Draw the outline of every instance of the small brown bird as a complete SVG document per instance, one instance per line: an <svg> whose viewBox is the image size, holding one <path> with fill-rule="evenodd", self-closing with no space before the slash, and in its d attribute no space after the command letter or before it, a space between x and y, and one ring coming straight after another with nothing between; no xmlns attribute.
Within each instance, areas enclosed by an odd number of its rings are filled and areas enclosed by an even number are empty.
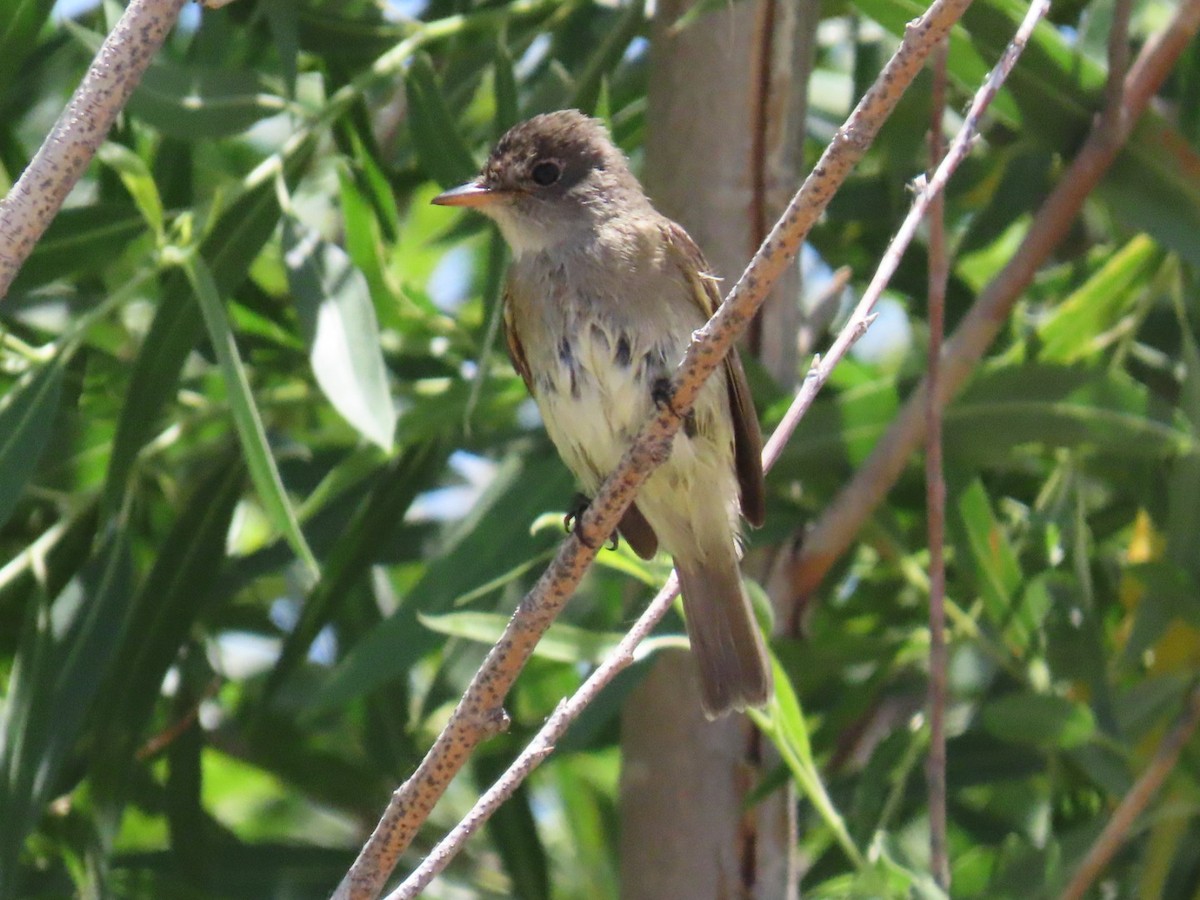
<svg viewBox="0 0 1200 900"><path fill-rule="evenodd" d="M503 312L511 360L535 399L553 443L588 495L594 494L648 418L695 331L710 318L721 298L701 252L683 228L655 211L601 122L572 109L536 116L504 134L476 180L437 196L434 204L472 207L496 221L512 252ZM708 381L674 441L668 461L649 476L619 528L639 556L650 558L660 543L672 554L681 584L689 637L698 661L704 711L710 718L767 702L773 685L763 641L738 571L738 511L756 527L765 517L760 431L738 352L731 350L721 369Z"/></svg>

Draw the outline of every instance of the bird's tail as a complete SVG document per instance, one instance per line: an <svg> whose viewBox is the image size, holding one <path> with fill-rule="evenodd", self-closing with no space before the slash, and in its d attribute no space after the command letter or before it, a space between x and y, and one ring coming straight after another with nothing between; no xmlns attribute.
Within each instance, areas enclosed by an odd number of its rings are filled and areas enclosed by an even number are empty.
<svg viewBox="0 0 1200 900"><path fill-rule="evenodd" d="M712 720L734 709L741 710L767 703L772 690L772 676L761 632L756 622L731 548L728 560L693 562L675 561L680 582L689 637L699 668L702 704L706 715Z"/></svg>

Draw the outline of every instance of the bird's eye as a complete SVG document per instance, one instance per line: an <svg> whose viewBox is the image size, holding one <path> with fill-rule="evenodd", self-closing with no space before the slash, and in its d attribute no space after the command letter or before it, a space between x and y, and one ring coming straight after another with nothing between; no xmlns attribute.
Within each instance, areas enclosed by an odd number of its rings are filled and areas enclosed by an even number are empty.
<svg viewBox="0 0 1200 900"><path fill-rule="evenodd" d="M561 171L559 165L552 161L543 161L535 165L531 172L531 176L534 182L541 186L548 186L555 183L561 177Z"/></svg>

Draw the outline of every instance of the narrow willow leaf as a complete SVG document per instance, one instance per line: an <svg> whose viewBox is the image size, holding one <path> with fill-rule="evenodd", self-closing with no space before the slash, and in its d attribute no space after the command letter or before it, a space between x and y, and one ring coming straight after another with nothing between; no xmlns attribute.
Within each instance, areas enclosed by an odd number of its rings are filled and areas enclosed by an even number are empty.
<svg viewBox="0 0 1200 900"><path fill-rule="evenodd" d="M97 690L108 668L115 662L114 650L124 631L132 580L128 547L121 533L104 544L89 565L50 603L31 602L0 714L0 821L0 896L14 896L14 885L6 881L18 873L17 860L25 844L25 837L41 816L47 803L60 791L64 766L75 746Z"/></svg>
<svg viewBox="0 0 1200 900"><path fill-rule="evenodd" d="M206 263L201 258L193 257L183 262L183 267L198 302L226 384L233 417L249 470L260 500L276 529L283 535L314 578L321 574L316 560L301 530L295 512L287 495L273 457L259 413L253 399L245 369L240 358L216 285Z"/></svg>
<svg viewBox="0 0 1200 900"><path fill-rule="evenodd" d="M362 582L398 528L402 527L405 514L421 490L434 482L436 473L444 466L447 452L438 442L429 442L410 446L386 468L326 556L326 563L320 579L307 597L298 620L286 637L270 679L269 690L275 690L302 659L322 628L334 618L337 603Z"/></svg>
<svg viewBox="0 0 1200 900"><path fill-rule="evenodd" d="M136 457L161 421L164 407L176 391L184 362L204 332L204 321L184 274L171 270L163 279L162 300L146 337L133 364L128 387L113 440L104 503L111 511L119 506ZM233 200L221 213L200 246L200 255L207 263L219 293L230 293L242 283L250 266L276 228L280 214L278 197L272 183L268 181L252 186ZM298 145L284 162L284 177L290 186L308 166L316 144L311 139Z"/></svg>
<svg viewBox="0 0 1200 900"><path fill-rule="evenodd" d="M611 72L624 54L633 38L637 36L645 22L642 0L635 0L626 7L615 24L607 33L590 59L576 86L571 105L587 113L596 113L597 102L606 75Z"/></svg>
<svg viewBox="0 0 1200 900"><path fill-rule="evenodd" d="M426 54L417 54L411 62L405 78L406 91L409 104L408 118L413 140L424 171L444 189L463 182L475 174L477 166L456 128L456 119L450 112L437 81L431 61Z"/></svg>
<svg viewBox="0 0 1200 900"><path fill-rule="evenodd" d="M771 653L775 689L766 710L748 709L747 713L764 734L774 743L800 789L833 833L843 849L861 871L866 868L865 859L850 837L844 821L829 795L813 756L807 723L801 705L788 676Z"/></svg>
<svg viewBox="0 0 1200 900"><path fill-rule="evenodd" d="M164 677L185 643L217 582L214 576L225 558L225 542L234 508L244 486L245 471L236 458L236 446L212 459L207 476L197 484L163 541L157 545L153 566L130 603L130 618L138 625L126 635L117 654L122 663L106 683L96 704L103 712L91 761L104 787L117 787L161 694Z"/></svg>
<svg viewBox="0 0 1200 900"><path fill-rule="evenodd" d="M1147 387L1122 372L1079 366L1058 366L1029 363L1021 365L1002 364L986 366L946 412L946 458L962 465L990 462L1010 465L1012 448L1024 445L1067 448L1119 458L1142 459L1196 453L1199 444L1180 415L1159 409Z"/></svg>
<svg viewBox="0 0 1200 900"><path fill-rule="evenodd" d="M4 13L0 18L0 95L7 96L10 85L24 62L37 46L37 36L49 18L56 0L16 0L7 4Z"/></svg>
<svg viewBox="0 0 1200 900"><path fill-rule="evenodd" d="M565 663L598 663L609 656L624 635L616 632L597 632L562 623L554 623L547 631L534 650L534 656ZM511 616L495 613L466 611L441 615L418 615L418 620L426 627L435 632L487 644L493 644L502 634Z"/></svg>
<svg viewBox="0 0 1200 900"><path fill-rule="evenodd" d="M1163 251L1147 236L1140 234L1111 256L1103 266L1077 290L1064 300L1038 330L1042 347L1038 358L1044 362L1071 363L1094 357L1112 340L1111 331L1138 300L1145 289L1151 275L1164 257Z"/></svg>
<svg viewBox="0 0 1200 900"><path fill-rule="evenodd" d="M339 203L343 217L345 250L353 265L361 272L367 283L370 296L378 300L394 304L395 291L390 286L386 269L385 250L380 236L381 230L375 209L347 164L344 160L340 160L337 169L339 188Z"/></svg>
<svg viewBox="0 0 1200 900"><path fill-rule="evenodd" d="M501 34L497 39L493 62L493 84L496 118L493 134L497 139L519 120L519 97L513 59L506 43Z"/></svg>
<svg viewBox="0 0 1200 900"><path fill-rule="evenodd" d="M166 135L187 140L193 140L240 134L261 119L284 112L287 107L285 99L272 94L254 71L203 69L158 62L148 69L130 101L130 111Z"/></svg>
<svg viewBox="0 0 1200 900"><path fill-rule="evenodd" d="M1076 747L1088 741L1096 733L1096 720L1090 708L1056 695L1028 693L1013 693L983 705L980 715L983 725L994 736L1005 741L1045 747Z"/></svg>
<svg viewBox="0 0 1200 900"><path fill-rule="evenodd" d="M1015 553L993 511L982 483L976 479L965 489L958 502L959 511L966 530L971 555L974 560L986 609L995 623L1002 623L1007 621L1012 612L1013 598L1022 581L1022 574Z"/></svg>
<svg viewBox="0 0 1200 900"><path fill-rule="evenodd" d="M163 206L153 175L143 159L127 147L111 142L105 142L97 153L100 160L116 172L152 231L161 239L163 234L164 222Z"/></svg>
<svg viewBox="0 0 1200 900"><path fill-rule="evenodd" d="M13 285L13 292L18 293L57 279L67 278L82 272L97 272L121 254L135 238L145 233L145 220L136 207L128 202L107 203L64 209L59 212L22 267Z"/></svg>
<svg viewBox="0 0 1200 900"><path fill-rule="evenodd" d="M397 416L388 387L387 374L380 345L378 325L366 280L341 248L322 240L317 234L288 217L283 228L284 258L290 287L309 348L310 359L317 382L335 409L360 433L387 452L392 448Z"/></svg>
<svg viewBox="0 0 1200 900"><path fill-rule="evenodd" d="M0 525L7 521L33 472L49 438L58 411L63 379L63 360L58 357L32 371L0 399Z"/></svg>

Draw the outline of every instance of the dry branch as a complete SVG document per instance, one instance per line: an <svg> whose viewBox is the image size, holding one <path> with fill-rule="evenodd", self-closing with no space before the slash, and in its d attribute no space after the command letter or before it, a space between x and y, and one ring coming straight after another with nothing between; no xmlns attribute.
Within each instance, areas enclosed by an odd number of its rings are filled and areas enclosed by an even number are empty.
<svg viewBox="0 0 1200 900"><path fill-rule="evenodd" d="M557 556L521 604L477 672L447 724L413 775L394 794L383 816L335 894L335 900L370 900L377 897L399 858L471 752L503 720L502 702L542 635L567 602L602 543L613 530L650 472L665 458L682 418L690 409L705 379L716 369L773 284L792 261L806 235L855 164L862 158L881 126L935 47L970 4L970 0L936 0L922 17L909 24L899 49L857 106L713 318L700 329L673 378L671 397L644 428L581 518L579 532L566 539Z"/></svg>
<svg viewBox="0 0 1200 900"><path fill-rule="evenodd" d="M1073 223L1083 203L1112 164L1136 122L1200 25L1200 0L1184 0L1167 26L1144 45L1120 92L1120 110L1099 118L1065 173L1035 217L1020 247L1006 266L981 293L948 342L942 358L943 379L934 398L942 408L963 385L1009 316L1011 308ZM792 567L791 578L794 599L799 603L812 594L837 559L850 545L868 517L888 492L924 439L926 382L922 382L852 480L844 487L814 525Z"/></svg>
<svg viewBox="0 0 1200 900"><path fill-rule="evenodd" d="M1188 693L1183 710L1175 726L1160 744L1146 769L1126 794L1081 863L1061 896L1061 900L1080 900L1125 841L1138 816L1144 811L1174 767L1182 751L1200 723L1200 686L1196 686Z"/></svg>
<svg viewBox="0 0 1200 900"><path fill-rule="evenodd" d="M34 157L8 195L0 203L0 300L6 295L19 270L89 164L169 32L186 0L132 0L102 45L75 93Z"/></svg>
<svg viewBox="0 0 1200 900"><path fill-rule="evenodd" d="M937 885L948 894L951 878L947 837L945 712L948 692L945 628L945 589L944 526L946 489L943 467L941 409L931 401L926 406L926 498L929 559L929 685L928 689L929 749L926 762L928 814L930 826L930 868ZM932 388L931 397L936 394L944 329L945 300L950 268L946 241L944 196L939 194L930 206L928 221L928 312L929 344L926 377ZM948 47L944 42L935 53L931 99L930 164L937 167L946 153L943 131L946 100Z"/></svg>

